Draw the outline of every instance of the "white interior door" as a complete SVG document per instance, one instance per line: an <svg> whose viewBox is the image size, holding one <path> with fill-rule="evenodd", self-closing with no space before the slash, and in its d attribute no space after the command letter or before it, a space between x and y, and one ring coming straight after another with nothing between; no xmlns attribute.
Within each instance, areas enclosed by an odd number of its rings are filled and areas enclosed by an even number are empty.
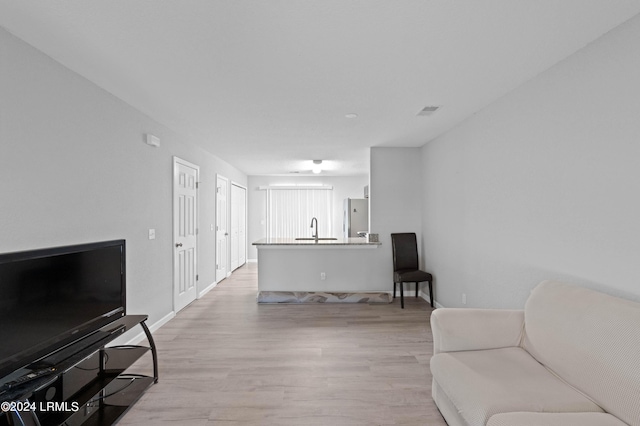
<svg viewBox="0 0 640 426"><path fill-rule="evenodd" d="M174 311L178 312L196 299L197 285L197 186L199 171L199 167L178 158L174 157L173 195L174 227Z"/></svg>
<svg viewBox="0 0 640 426"><path fill-rule="evenodd" d="M238 188L235 184L231 184L231 207L230 230L230 263L232 271L236 269L239 265L238 253L239 237L239 231L238 227L239 225L237 209L238 210Z"/></svg>
<svg viewBox="0 0 640 426"><path fill-rule="evenodd" d="M228 198L229 184L228 179L222 176L218 175L216 189L216 282L220 281L226 277L229 270L228 259L228 243L229 239L228 210Z"/></svg>
<svg viewBox="0 0 640 426"><path fill-rule="evenodd" d="M234 270L246 262L246 188L236 184L232 184L231 189L231 230L230 234L231 240L231 269Z"/></svg>
<svg viewBox="0 0 640 426"><path fill-rule="evenodd" d="M239 198L240 200L238 210L238 219L239 223L238 228L238 239L239 243L238 246L238 262L240 267L246 263L247 243L247 197L246 188L241 188Z"/></svg>

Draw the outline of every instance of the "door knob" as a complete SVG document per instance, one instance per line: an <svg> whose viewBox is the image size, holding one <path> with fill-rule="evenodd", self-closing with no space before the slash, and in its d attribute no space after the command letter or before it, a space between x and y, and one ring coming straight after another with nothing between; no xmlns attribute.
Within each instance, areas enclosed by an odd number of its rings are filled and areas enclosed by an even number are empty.
<svg viewBox="0 0 640 426"><path fill-rule="evenodd" d="M176 243L175 246L177 247L181 247L184 245L181 243Z"/></svg>

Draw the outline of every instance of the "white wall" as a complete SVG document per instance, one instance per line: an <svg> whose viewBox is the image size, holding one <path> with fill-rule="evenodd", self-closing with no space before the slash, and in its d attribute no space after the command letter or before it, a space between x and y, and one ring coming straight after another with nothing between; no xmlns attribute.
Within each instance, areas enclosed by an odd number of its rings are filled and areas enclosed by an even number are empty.
<svg viewBox="0 0 640 426"><path fill-rule="evenodd" d="M172 312L172 157L176 155L201 167L200 185L199 288L204 288L215 282L215 236L208 225L215 222L215 176L217 172L239 183L246 184L246 176L231 165L200 149L187 137L176 134L0 28L0 197L0 252L6 252L120 238L127 239L128 312L149 314L151 325ZM160 137L162 146L155 149L144 144L144 133L151 133ZM156 240L148 240L148 228L156 228Z"/></svg>
<svg viewBox="0 0 640 426"><path fill-rule="evenodd" d="M379 233L379 240L382 244L375 252L376 260L369 266L375 271L376 281L372 290L384 290L391 291L393 287L393 266L390 233L413 232L417 234L418 244L420 248L422 236L422 224L421 220L422 210L421 200L422 192L422 175L421 148L375 148L370 149L370 233ZM413 291L414 285L409 288Z"/></svg>
<svg viewBox="0 0 640 426"><path fill-rule="evenodd" d="M428 269L435 274L436 298L444 306L461 306L461 292L468 295L468 306L521 308L531 288L544 279L559 279L634 299L640 299L640 123L640 19L639 15L474 116L455 129L422 147L424 260Z"/></svg>
<svg viewBox="0 0 640 426"><path fill-rule="evenodd" d="M343 215L343 199L348 198L364 198L364 188L368 183L368 176L248 176L248 239L249 245L248 258L253 260L257 259L257 252L255 246L251 245L255 241L266 237L266 191L257 189L261 186L294 184L303 185L308 184L333 186L333 233L326 237L342 237Z"/></svg>

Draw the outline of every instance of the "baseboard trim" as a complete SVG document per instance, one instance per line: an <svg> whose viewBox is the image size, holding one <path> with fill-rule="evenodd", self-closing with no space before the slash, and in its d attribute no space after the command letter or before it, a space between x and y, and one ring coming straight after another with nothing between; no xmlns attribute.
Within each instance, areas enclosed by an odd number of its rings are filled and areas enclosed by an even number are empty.
<svg viewBox="0 0 640 426"><path fill-rule="evenodd" d="M216 287L218 283L216 282L214 282L200 292L197 297L199 299L201 298L214 288Z"/></svg>
<svg viewBox="0 0 640 426"><path fill-rule="evenodd" d="M430 303L430 298L429 293L427 293L422 290L419 291L419 296L423 299L429 303ZM434 299L434 307L437 308L443 308L445 307L438 303L436 299Z"/></svg>
<svg viewBox="0 0 640 426"><path fill-rule="evenodd" d="M175 312L173 310L158 321L153 324L149 326L149 329L152 334L157 330L176 316ZM136 345L146 339L146 334L142 331L136 335L125 343L125 345Z"/></svg>

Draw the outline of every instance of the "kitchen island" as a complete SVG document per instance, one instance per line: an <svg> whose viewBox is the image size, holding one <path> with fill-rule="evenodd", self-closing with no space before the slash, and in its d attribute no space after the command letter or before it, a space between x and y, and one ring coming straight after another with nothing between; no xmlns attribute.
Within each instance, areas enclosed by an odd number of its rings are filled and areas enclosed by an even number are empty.
<svg viewBox="0 0 640 426"><path fill-rule="evenodd" d="M312 239L299 240L288 238L260 239L254 243L258 252L258 303L353 302L366 303L387 303L391 301L388 290L371 288L371 283L375 282L372 265L375 261L374 251L380 246L380 242L367 242L365 238Z"/></svg>

